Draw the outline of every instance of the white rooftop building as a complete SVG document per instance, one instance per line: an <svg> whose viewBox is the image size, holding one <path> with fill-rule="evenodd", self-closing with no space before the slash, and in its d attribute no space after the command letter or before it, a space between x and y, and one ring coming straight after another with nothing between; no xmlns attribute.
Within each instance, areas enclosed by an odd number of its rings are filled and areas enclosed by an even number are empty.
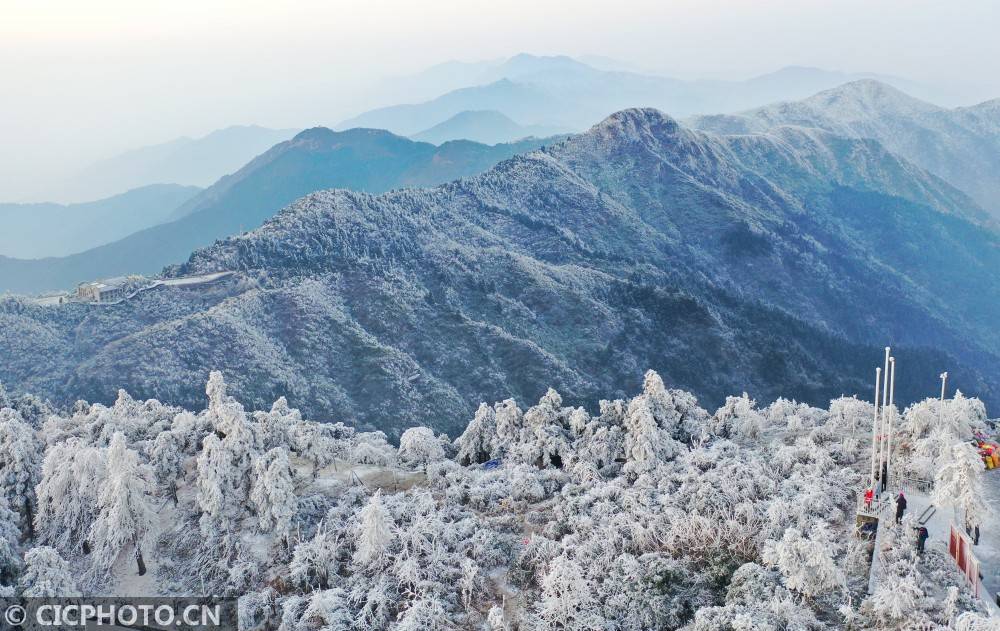
<svg viewBox="0 0 1000 631"><path fill-rule="evenodd" d="M117 277L108 279L83 283L77 286L76 295L78 300L90 302L112 302L123 299L126 295L127 283L127 277Z"/></svg>

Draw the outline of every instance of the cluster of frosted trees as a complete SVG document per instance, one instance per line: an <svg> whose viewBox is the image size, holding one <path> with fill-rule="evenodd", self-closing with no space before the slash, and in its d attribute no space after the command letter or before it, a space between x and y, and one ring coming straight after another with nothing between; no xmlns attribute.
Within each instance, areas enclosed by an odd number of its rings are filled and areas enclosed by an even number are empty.
<svg viewBox="0 0 1000 631"><path fill-rule="evenodd" d="M222 376L213 372L206 387L207 407L198 414L121 394L112 406L78 404L72 414L54 413L35 401L6 401L0 418L0 594L33 596L129 592L138 584L165 594L213 593L239 596L242 627L291 631L471 629L512 630L684 629L688 631L854 628L979 628L976 605L938 549L917 560L910 539L899 539L887 588L865 597L865 569L853 535L856 492L865 484L872 406L853 398L837 399L825 411L782 399L762 409L744 394L709 414L689 393L669 389L650 371L637 397L601 403L597 414L566 405L552 389L527 410L511 400L480 407L463 434L454 441L422 426L405 431L397 449L381 434L307 421L281 398L267 411L248 412L228 394ZM900 458L921 471L940 470L939 485L952 491L971 473L960 446L963 433L981 428L985 413L977 400L919 403L903 413Z"/></svg>

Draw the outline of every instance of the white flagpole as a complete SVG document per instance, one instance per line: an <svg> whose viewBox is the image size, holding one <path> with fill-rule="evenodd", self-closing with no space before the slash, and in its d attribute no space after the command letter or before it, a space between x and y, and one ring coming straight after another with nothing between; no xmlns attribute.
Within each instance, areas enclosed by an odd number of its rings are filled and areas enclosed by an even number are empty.
<svg viewBox="0 0 1000 631"><path fill-rule="evenodd" d="M874 411L872 439L871 466L870 487L874 495L876 486L875 479L876 467L879 424L879 397L881 381L881 367L876 368Z"/></svg>
<svg viewBox="0 0 1000 631"><path fill-rule="evenodd" d="M883 382L882 385L882 400L879 433L880 447L878 455L879 459L878 466L878 472L881 486L885 484L883 473L883 464L884 462L882 444L883 446L886 436L886 408L888 403L889 375L889 361L891 348L887 346L885 349L885 354L884 367L882 373Z"/></svg>
<svg viewBox="0 0 1000 631"><path fill-rule="evenodd" d="M893 423L896 410L894 404L895 361L894 356L890 360L891 371L890 380L890 385L889 406L887 410L888 414L888 428L886 440L886 454L885 458L886 464L886 476L888 477L889 468L891 464L891 455L892 441Z"/></svg>

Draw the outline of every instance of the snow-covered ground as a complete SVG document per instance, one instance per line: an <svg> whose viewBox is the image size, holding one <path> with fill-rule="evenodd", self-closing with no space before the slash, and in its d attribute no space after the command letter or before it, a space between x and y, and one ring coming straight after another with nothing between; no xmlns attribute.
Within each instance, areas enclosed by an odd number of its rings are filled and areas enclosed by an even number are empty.
<svg viewBox="0 0 1000 631"><path fill-rule="evenodd" d="M973 553L981 564L980 571L983 577L983 590L981 597L995 615L1000 615L995 602L996 595L1000 589L1000 532L995 528L981 528L980 544L973 549ZM951 523L959 524L953 509L934 507L925 521L919 523L929 530L929 538L926 544L928 548L935 547L947 552ZM905 488L908 505L906 513L912 521L904 521L912 528L916 528L918 521L931 504L928 494L917 489ZM990 502L995 506L1000 505L1000 473L989 472L986 477L988 494L990 492ZM889 513L888 517L891 521L893 513Z"/></svg>
<svg viewBox="0 0 1000 631"><path fill-rule="evenodd" d="M982 527L979 546L975 548L975 553L982 563L983 582L985 587L994 603L996 594L1000 593L1000 531L998 515L994 514L993 518L989 521L993 526ZM1000 470L987 471L985 485L988 503L1000 514Z"/></svg>

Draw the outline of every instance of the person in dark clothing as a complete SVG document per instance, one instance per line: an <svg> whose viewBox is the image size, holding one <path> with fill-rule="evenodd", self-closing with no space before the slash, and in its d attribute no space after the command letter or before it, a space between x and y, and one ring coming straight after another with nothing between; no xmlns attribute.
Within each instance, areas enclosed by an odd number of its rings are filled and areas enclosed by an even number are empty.
<svg viewBox="0 0 1000 631"><path fill-rule="evenodd" d="M976 524L973 529L974 541L973 540L974 545L978 546L980 535L980 528L978 524Z"/></svg>
<svg viewBox="0 0 1000 631"><path fill-rule="evenodd" d="M907 507L907 501L903 493L901 491L896 500L896 507L895 520L896 524L900 524L903 516Z"/></svg>
<svg viewBox="0 0 1000 631"><path fill-rule="evenodd" d="M881 478L881 482L882 490L884 493L887 489L888 482L888 478L887 463L883 463L882 465Z"/></svg>
<svg viewBox="0 0 1000 631"><path fill-rule="evenodd" d="M925 543L929 536L929 532L926 527L921 526L918 530L917 539L917 549L918 553L923 553L925 548Z"/></svg>

